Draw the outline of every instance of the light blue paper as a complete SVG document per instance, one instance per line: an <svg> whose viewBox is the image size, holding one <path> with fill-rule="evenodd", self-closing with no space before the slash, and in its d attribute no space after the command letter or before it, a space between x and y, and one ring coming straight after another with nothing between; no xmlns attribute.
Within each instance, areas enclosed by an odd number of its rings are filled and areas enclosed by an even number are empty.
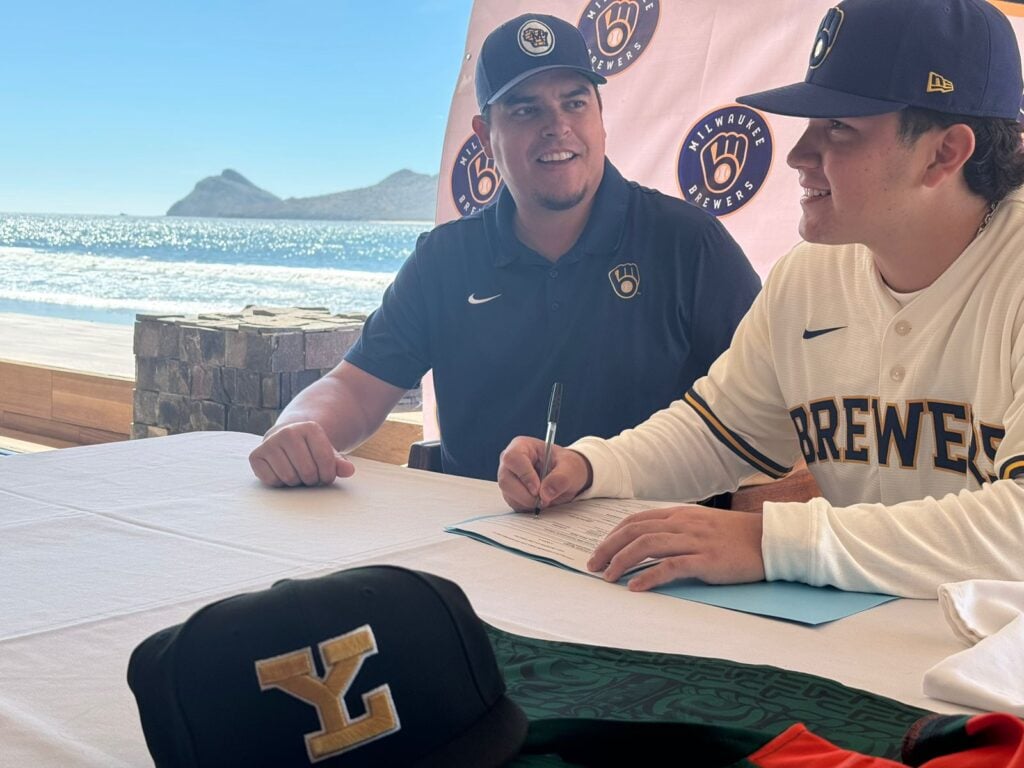
<svg viewBox="0 0 1024 768"><path fill-rule="evenodd" d="M712 585L689 579L654 588L652 591L665 595L733 610L811 625L818 625L847 617L899 598L884 594L842 591L832 587L816 587L800 583L779 581L729 585ZM462 530L456 526L448 526L445 530L536 561L593 577L600 578L595 574L582 572L550 558L535 555L496 542L480 534ZM617 584L624 586L635 572L621 578Z"/></svg>
<svg viewBox="0 0 1024 768"><path fill-rule="evenodd" d="M811 625L816 625L840 619L897 599L893 596L884 594L843 591L832 587L816 587L801 583L778 581L728 585L710 585L694 580L685 580L654 588L655 592L671 596L739 611L788 620Z"/></svg>

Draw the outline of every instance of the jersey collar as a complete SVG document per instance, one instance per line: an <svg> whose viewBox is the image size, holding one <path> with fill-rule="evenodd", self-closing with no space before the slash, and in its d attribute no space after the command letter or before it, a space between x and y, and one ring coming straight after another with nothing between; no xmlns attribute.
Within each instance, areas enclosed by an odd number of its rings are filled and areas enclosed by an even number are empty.
<svg viewBox="0 0 1024 768"><path fill-rule="evenodd" d="M597 191L589 219L578 241L559 261L563 263L571 263L585 256L613 253L619 248L625 228L629 199L629 184L606 158L602 180ZM509 265L517 261L535 261L539 259L547 263L541 256L523 244L515 234L514 219L516 208L515 203L507 187L503 187L491 211L496 243L495 254L495 265L500 267Z"/></svg>

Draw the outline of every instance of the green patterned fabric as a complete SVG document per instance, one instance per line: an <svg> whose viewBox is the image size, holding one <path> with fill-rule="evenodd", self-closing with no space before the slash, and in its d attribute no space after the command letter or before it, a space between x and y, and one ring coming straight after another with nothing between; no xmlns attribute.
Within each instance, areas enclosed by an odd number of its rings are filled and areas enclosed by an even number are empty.
<svg viewBox="0 0 1024 768"><path fill-rule="evenodd" d="M868 754L899 759L901 740L913 723L929 712L824 678L768 666L751 665L717 659L617 649L531 639L487 627L510 696L532 720L551 718L587 718L642 721L665 721L723 726L761 732L772 738L794 722L803 722L811 731L841 747ZM539 762L532 758L516 765L562 765L561 761Z"/></svg>

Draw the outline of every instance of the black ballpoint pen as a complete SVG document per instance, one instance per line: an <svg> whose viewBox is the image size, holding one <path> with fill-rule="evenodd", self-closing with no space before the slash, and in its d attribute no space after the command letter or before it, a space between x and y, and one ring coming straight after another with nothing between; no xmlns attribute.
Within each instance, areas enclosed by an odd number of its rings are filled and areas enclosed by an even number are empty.
<svg viewBox="0 0 1024 768"><path fill-rule="evenodd" d="M542 468L540 475L540 483L544 480L549 470L551 455L557 429L562 391L562 383L554 382L549 402L547 418L547 428L545 440L544 456ZM539 487L535 503L534 516L539 515L540 507Z"/></svg>

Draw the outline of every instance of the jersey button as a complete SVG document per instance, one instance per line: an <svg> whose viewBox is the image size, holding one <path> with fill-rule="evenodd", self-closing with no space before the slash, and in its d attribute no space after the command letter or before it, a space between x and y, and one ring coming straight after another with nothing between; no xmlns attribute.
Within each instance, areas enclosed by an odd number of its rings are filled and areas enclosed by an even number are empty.
<svg viewBox="0 0 1024 768"><path fill-rule="evenodd" d="M551 305L551 309L554 311L558 311L560 309L560 305L559 302L553 302Z"/></svg>
<svg viewBox="0 0 1024 768"><path fill-rule="evenodd" d="M895 329L896 333L901 336L905 336L911 332L912 328L910 323L906 321L900 321L896 324Z"/></svg>
<svg viewBox="0 0 1024 768"><path fill-rule="evenodd" d="M557 278L559 273L557 269L553 269L551 270L550 270L549 274L551 278Z"/></svg>
<svg viewBox="0 0 1024 768"><path fill-rule="evenodd" d="M890 378L896 382L900 382L904 380L906 374L905 369L901 366L897 366L892 368L890 372Z"/></svg>

